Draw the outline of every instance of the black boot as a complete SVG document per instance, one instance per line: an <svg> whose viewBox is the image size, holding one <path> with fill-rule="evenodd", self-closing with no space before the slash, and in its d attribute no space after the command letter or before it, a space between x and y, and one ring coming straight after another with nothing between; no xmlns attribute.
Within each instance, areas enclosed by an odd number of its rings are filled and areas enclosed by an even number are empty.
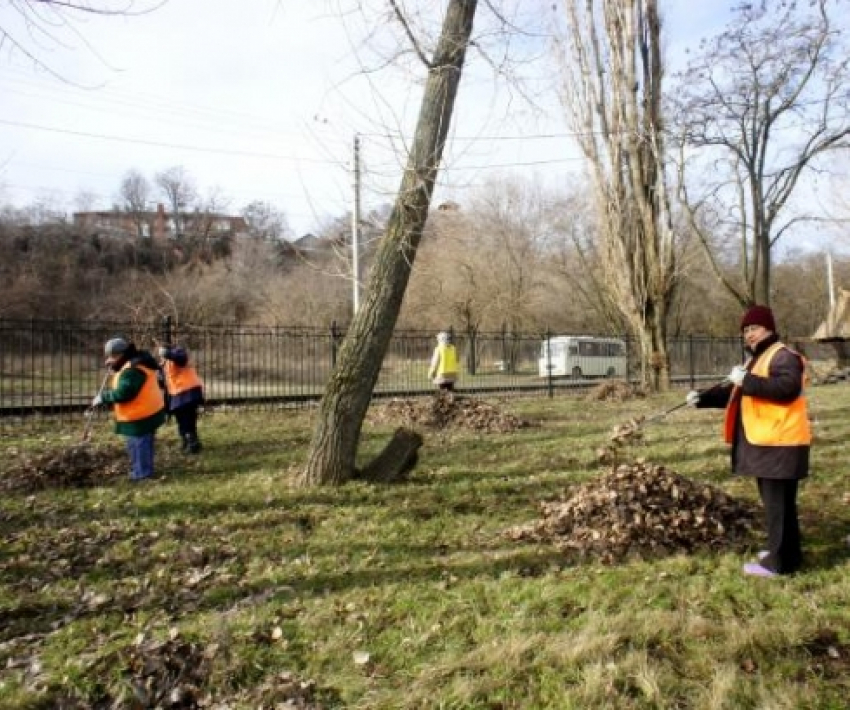
<svg viewBox="0 0 850 710"><path fill-rule="evenodd" d="M186 434L181 435L182 442L181 449L182 453L189 453L190 451L192 439L190 435Z"/></svg>
<svg viewBox="0 0 850 710"><path fill-rule="evenodd" d="M199 454L202 448L201 444L196 435L190 434L186 436L186 441L187 447L183 450L191 454Z"/></svg>

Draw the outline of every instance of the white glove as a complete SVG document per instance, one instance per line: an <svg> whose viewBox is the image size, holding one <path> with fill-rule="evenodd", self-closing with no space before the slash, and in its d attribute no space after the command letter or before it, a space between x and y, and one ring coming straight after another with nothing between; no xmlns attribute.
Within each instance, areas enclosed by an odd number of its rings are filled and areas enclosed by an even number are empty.
<svg viewBox="0 0 850 710"><path fill-rule="evenodd" d="M103 403L103 399L101 395L96 395L93 399L91 403L91 407L94 408L99 406Z"/></svg>
<svg viewBox="0 0 850 710"><path fill-rule="evenodd" d="M168 349L165 347L160 347L158 350L158 356L161 358L166 358L168 353Z"/></svg>
<svg viewBox="0 0 850 710"><path fill-rule="evenodd" d="M687 393L686 400L686 404L691 407L696 407L700 400L700 393L695 390L693 390Z"/></svg>
<svg viewBox="0 0 850 710"><path fill-rule="evenodd" d="M747 370L745 366L741 365L736 365L732 370L727 377L728 381L734 385L740 387L742 384L747 374Z"/></svg>

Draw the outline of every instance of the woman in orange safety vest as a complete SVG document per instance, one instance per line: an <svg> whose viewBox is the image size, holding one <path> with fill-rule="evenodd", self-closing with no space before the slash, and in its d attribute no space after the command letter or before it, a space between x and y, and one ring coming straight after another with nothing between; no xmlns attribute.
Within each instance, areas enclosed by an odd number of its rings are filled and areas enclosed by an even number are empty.
<svg viewBox="0 0 850 710"><path fill-rule="evenodd" d="M93 408L103 404L112 404L116 425L116 432L125 437L131 465L131 480L136 481L151 478L154 473L154 454L155 432L165 421L165 401L157 376L159 367L152 355L146 351L137 349L133 343L119 337L111 339L105 344L106 365L114 372L109 387L95 397L91 403Z"/></svg>
<svg viewBox="0 0 850 710"><path fill-rule="evenodd" d="M731 445L732 467L737 474L755 478L765 511L768 545L759 554L758 561L745 564L743 570L747 574L766 578L796 572L803 562L797 507L798 482L809 475L811 432L804 389L805 377L805 359L779 341L772 311L768 307L756 305L745 311L740 324L747 351L752 356L746 366L737 365L727 377L729 384L703 392L689 392L687 403L700 408L726 407L724 438Z"/></svg>
<svg viewBox="0 0 850 710"><path fill-rule="evenodd" d="M182 347L160 347L158 353L161 359L168 399L168 410L175 418L184 453L198 454L202 450L197 431L198 410L204 400L203 383L189 359L188 351Z"/></svg>

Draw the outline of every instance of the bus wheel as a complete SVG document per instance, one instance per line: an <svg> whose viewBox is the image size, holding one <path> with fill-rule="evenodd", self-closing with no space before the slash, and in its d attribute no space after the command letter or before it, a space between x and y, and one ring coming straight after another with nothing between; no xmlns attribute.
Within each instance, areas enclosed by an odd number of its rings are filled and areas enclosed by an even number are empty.
<svg viewBox="0 0 850 710"><path fill-rule="evenodd" d="M581 368L577 366L572 369L572 377L575 379L579 379L582 377L582 373Z"/></svg>
<svg viewBox="0 0 850 710"><path fill-rule="evenodd" d="M606 373L606 377L608 378L612 378L615 376L616 372L614 367L609 367Z"/></svg>

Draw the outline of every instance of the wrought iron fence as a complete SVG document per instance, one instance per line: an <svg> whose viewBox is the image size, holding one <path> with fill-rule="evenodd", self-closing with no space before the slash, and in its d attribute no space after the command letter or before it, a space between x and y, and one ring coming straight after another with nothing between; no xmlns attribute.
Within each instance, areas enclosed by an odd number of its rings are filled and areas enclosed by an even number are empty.
<svg viewBox="0 0 850 710"><path fill-rule="evenodd" d="M118 335L131 339L142 349L153 349L162 343L177 343L188 348L193 361L205 382L208 406L237 405L254 408L304 406L318 401L334 365L346 332L332 324L329 328L267 327L256 325L173 326L167 319L161 322L139 323L0 320L0 424L12 425L35 415L69 417L87 408L104 375L102 349L107 340ZM454 333L461 369L458 386L460 392L553 395L596 384L599 380L578 372L564 378L552 377L541 361L543 338L538 334L502 332ZM375 397L419 395L434 392L427 371L435 342L433 332L397 331L393 336L374 391ZM723 374L741 359L741 340L688 337L669 341L672 380L692 386ZM636 349L624 338L629 380L637 379L641 365Z"/></svg>

